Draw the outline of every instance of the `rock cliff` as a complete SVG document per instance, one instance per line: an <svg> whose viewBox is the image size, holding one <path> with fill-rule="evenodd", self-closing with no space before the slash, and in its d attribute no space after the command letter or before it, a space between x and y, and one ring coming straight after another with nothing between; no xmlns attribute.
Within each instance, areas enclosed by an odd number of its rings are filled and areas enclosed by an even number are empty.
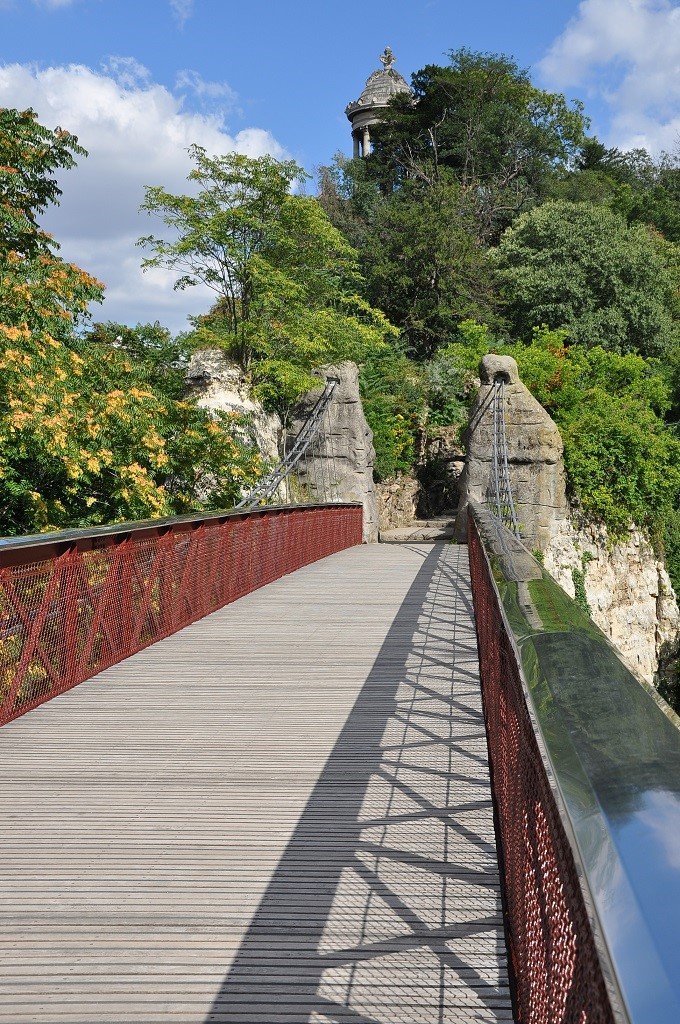
<svg viewBox="0 0 680 1024"><path fill-rule="evenodd" d="M469 499L488 504L492 471L493 417L491 398L494 380L499 373L505 381L505 411L509 477L523 541L529 549L541 551L545 567L569 595L587 603L593 619L633 669L648 682L654 682L663 652L674 647L680 637L680 615L677 599L664 566L641 531L631 528L625 541L612 545L603 526L581 525L566 499L562 441L557 426L519 379L516 362L511 358L487 355L480 366L481 385L471 411L468 431L466 465L461 481L461 502L457 523L458 536L462 539L466 523L465 508Z"/></svg>
<svg viewBox="0 0 680 1024"><path fill-rule="evenodd" d="M341 500L362 502L364 512L364 543L372 543L378 540L378 514L373 472L375 457L372 432L365 418L360 396L357 364L347 361L331 366L326 366L315 372L323 381L334 378L339 381L328 411L328 435L320 446L312 446L307 459L300 466L298 477L301 486L313 501L318 497L318 489L331 475L333 482L333 496ZM299 404L290 432L291 439L297 434L321 393L321 388L308 393Z"/></svg>
<svg viewBox="0 0 680 1024"><path fill-rule="evenodd" d="M481 384L471 410L469 427L466 432L466 462L460 482L461 497L456 527L459 538L464 540L467 520L466 511L469 499L483 504L489 499L492 486L494 425L492 397L495 379L500 376L504 381L506 433L510 482L523 541L531 549L545 550L549 542L554 521L564 519L567 513L562 441L558 428L545 410L520 380L516 360L506 356L488 355L483 358L480 368Z"/></svg>
<svg viewBox="0 0 680 1024"><path fill-rule="evenodd" d="M660 657L667 646L674 646L680 635L680 612L677 599L663 563L656 556L649 542L639 530L631 528L625 541L614 544L609 542L605 528L591 525L579 527L570 519L553 522L551 539L544 555L544 566L570 596L574 597L578 588L582 586L591 616L632 668L648 682L654 682L659 666Z"/></svg>
<svg viewBox="0 0 680 1024"><path fill-rule="evenodd" d="M264 412L260 403L253 399L243 374L239 368L228 361L224 352L219 349L204 349L194 353L187 368L186 379L189 394L196 397L198 406L211 411L235 412L246 417L258 447L264 458L271 463L278 462L282 426L278 415Z"/></svg>

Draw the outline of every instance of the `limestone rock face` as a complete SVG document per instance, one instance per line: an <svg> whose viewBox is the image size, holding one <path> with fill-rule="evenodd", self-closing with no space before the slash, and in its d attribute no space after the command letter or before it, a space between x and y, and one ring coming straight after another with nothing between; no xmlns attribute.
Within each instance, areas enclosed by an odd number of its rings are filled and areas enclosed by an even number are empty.
<svg viewBox="0 0 680 1024"><path fill-rule="evenodd" d="M235 412L247 418L260 452L267 461L275 464L279 458L279 448L282 426L278 415L264 412L260 403L252 398L241 370L227 360L225 353L219 349L206 349L194 352L187 369L186 380L189 393L196 398L199 406L209 411Z"/></svg>
<svg viewBox="0 0 680 1024"><path fill-rule="evenodd" d="M416 518L420 484L413 476L400 474L396 478L383 481L375 485L378 506L379 530L384 531L409 526Z"/></svg>
<svg viewBox="0 0 680 1024"><path fill-rule="evenodd" d="M546 569L572 598L575 594L577 580L583 582L591 616L635 672L648 682L654 682L665 651L674 649L680 634L680 610L667 573L642 532L631 528L624 543L610 544L605 527L590 525L580 528L566 501L562 442L556 425L519 379L515 360L488 354L480 366L480 386L471 414L467 438L467 461L461 484L462 496L457 525L459 537L465 527L464 510L469 498L485 504L492 471L493 411L490 399L498 374L504 379L506 432L510 483L525 546L542 550Z"/></svg>
<svg viewBox="0 0 680 1024"><path fill-rule="evenodd" d="M572 598L575 592L574 574L582 574L591 617L609 638L631 667L648 682L654 682L662 652L666 645L674 646L680 632L680 610L665 567L657 558L649 542L637 529L631 529L625 541L614 545L609 544L605 527L589 526L579 529L569 520L560 520L553 523L550 541L544 555L544 566Z"/></svg>
<svg viewBox="0 0 680 1024"><path fill-rule="evenodd" d="M321 443L311 446L307 459L299 465L298 478L302 490L307 492L311 500L324 499L323 490L331 476L333 480L332 496L344 501L357 501L363 504L363 538L365 543L378 542L378 523L377 500L373 478L375 456L372 433L365 418L360 397L358 371L356 364L346 361L334 366L326 366L315 372L324 382L335 377L339 382L328 410L328 434ZM295 419L291 426L290 438L295 437L322 392L320 388L308 393L297 407Z"/></svg>
<svg viewBox="0 0 680 1024"><path fill-rule="evenodd" d="M466 464L460 482L461 496L456 528L460 540L464 538L466 527L466 508L469 500L485 503L489 500L493 486L493 382L500 376L505 382L505 418L510 484L523 540L527 547L545 550L549 544L553 522L565 518L567 511L562 441L557 427L545 410L519 379L516 361L507 356L486 355L480 366L481 384L471 410L469 427L466 432Z"/></svg>

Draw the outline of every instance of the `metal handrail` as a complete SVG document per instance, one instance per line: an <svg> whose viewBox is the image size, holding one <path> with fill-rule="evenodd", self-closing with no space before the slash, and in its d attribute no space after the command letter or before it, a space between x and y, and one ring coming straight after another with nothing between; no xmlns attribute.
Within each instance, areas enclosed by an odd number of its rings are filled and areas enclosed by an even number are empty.
<svg viewBox="0 0 680 1024"><path fill-rule="evenodd" d="M101 526L69 529L29 535L0 537L0 567L23 564L57 556L70 548L76 548L82 551L103 547L119 542L127 536L158 536L172 529L184 528L188 531L197 528L204 522L225 521L231 518L251 517L259 513L289 513L296 510L317 509L326 505L337 507L358 507L360 502L343 501L330 503L304 503L293 506L284 504L275 504L253 510L236 508L211 512L198 512L177 516L146 520L126 521Z"/></svg>
<svg viewBox="0 0 680 1024"><path fill-rule="evenodd" d="M607 638L498 519L480 506L470 504L471 527L482 546L510 657L515 663L540 754L575 863L614 1020L642 1024L680 1020L680 720L657 693L629 670ZM480 653L484 661L484 645L504 643L496 628L491 639L480 636Z"/></svg>
<svg viewBox="0 0 680 1024"><path fill-rule="evenodd" d="M362 505L358 503L275 507L125 524L91 530L62 531L30 538L7 538L0 551L0 725L18 716L217 609L320 558L362 541Z"/></svg>

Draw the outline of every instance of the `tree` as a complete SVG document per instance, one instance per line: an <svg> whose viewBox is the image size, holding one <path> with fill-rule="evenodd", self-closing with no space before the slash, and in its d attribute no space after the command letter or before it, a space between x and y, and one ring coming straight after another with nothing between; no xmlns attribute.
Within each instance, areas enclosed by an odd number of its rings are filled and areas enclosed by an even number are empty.
<svg viewBox="0 0 680 1024"><path fill-rule="evenodd" d="M29 332L34 342L48 344L70 337L74 328L85 317L90 301L102 301L103 285L87 273L57 257L58 243L38 226L38 217L50 203L58 203L61 192L53 175L56 169L73 167L76 155L86 155L76 138L61 129L51 131L38 123L36 112L2 108L0 112L0 267L0 334L9 342L18 340Z"/></svg>
<svg viewBox="0 0 680 1024"><path fill-rule="evenodd" d="M377 208L368 231L363 263L369 301L381 308L402 332L409 354L416 359L427 359L454 333L459 322L470 317L493 320L495 309L488 254L477 238L473 209L457 181L443 178L429 188L416 181L409 181Z"/></svg>
<svg viewBox="0 0 680 1024"><path fill-rule="evenodd" d="M151 348L171 345L168 334L158 327L129 329L113 324L113 339L102 324L87 339L75 330L84 322L89 302L102 298L103 286L79 268L62 260L56 253L59 245L39 227L38 216L60 194L52 174L56 168L69 168L83 152L72 135L40 126L33 111L1 110L0 115L0 355L0 533L13 534L169 514L204 505L231 505L244 484L261 472L260 458L243 436L243 428L226 417L214 419L191 403L177 400L175 384L164 386L173 374L162 369L158 349L152 359ZM145 358L130 358L134 344L146 352Z"/></svg>
<svg viewBox="0 0 680 1024"><path fill-rule="evenodd" d="M661 355L677 342L677 293L679 277L678 249L639 223L628 226L623 218L604 207L553 200L522 215L504 234L494 255L498 280L505 297L505 313L516 337L529 338L534 327L543 324L551 328L566 328L573 343L590 347L598 345L617 352L638 352L644 355Z"/></svg>
<svg viewBox="0 0 680 1024"><path fill-rule="evenodd" d="M680 242L680 153L664 154L656 161L644 150L638 149L626 152L606 147L593 137L585 141L573 168L553 178L548 185L552 197L577 202L602 203L625 218L628 223L640 222L649 224L675 244Z"/></svg>
<svg viewBox="0 0 680 1024"><path fill-rule="evenodd" d="M450 53L449 66L428 65L412 75L412 96L400 94L393 98L381 124L372 131L374 154L369 162L385 189L392 189L410 177L428 184L438 181L443 168L452 172L475 205L481 236L494 237L527 203L544 195L546 181L558 168L568 166L577 153L587 124L580 103L569 105L563 96L539 90L511 58L503 55L476 53L464 48Z"/></svg>
<svg viewBox="0 0 680 1024"><path fill-rule="evenodd" d="M397 348L386 346L368 356L360 368L360 379L362 402L367 421L372 431L376 453L375 472L379 481L389 478L400 472L409 472L413 466L418 435L426 420L426 382L421 370Z"/></svg>
<svg viewBox="0 0 680 1024"><path fill-rule="evenodd" d="M188 347L180 338L174 338L169 330L158 322L143 324L138 324L134 327L109 321L105 323L95 323L78 344L79 349L84 346L91 355L97 356L97 345L105 353L113 349L126 358L143 377L146 385L152 387L154 391L171 399L181 399L186 389L185 373L190 355Z"/></svg>
<svg viewBox="0 0 680 1024"><path fill-rule="evenodd" d="M188 178L199 187L196 195L174 195L159 187L148 188L143 209L162 217L172 233L172 241L152 236L139 240L152 254L143 262L146 267L164 266L180 274L175 287L184 288L202 282L214 291L218 300L208 316L195 318L194 345L220 345L252 376L269 404L286 406L312 383L311 368L339 358L359 359L396 332L381 313L373 309L356 293L361 285L356 253L313 198L291 193L291 188L306 176L295 163L264 157L253 159L235 153L213 158L196 145L190 150L195 166Z"/></svg>

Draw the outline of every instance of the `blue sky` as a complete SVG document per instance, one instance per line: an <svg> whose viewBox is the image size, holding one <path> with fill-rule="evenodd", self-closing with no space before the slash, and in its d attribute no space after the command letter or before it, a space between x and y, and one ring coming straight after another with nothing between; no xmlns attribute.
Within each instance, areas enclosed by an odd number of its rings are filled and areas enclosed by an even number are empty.
<svg viewBox="0 0 680 1024"><path fill-rule="evenodd" d="M179 190L187 169L186 146L195 139L216 152L234 148L256 155L264 152L292 156L311 171L339 150L349 151L350 141L344 105L359 94L385 44L392 46L403 76L428 62L443 62L446 51L460 46L512 54L543 86L583 98L597 134L613 145L673 149L680 134L680 7L669 0L518 0L479 0L474 4L445 0L347 0L340 4L297 0L0 0L0 105L34 106L45 124L61 124L78 134L91 157L63 180L64 200L47 225L63 243L63 254L99 276L109 285L105 308L95 315L125 320L158 319L179 330L187 313L207 307L206 294L172 292L172 280L162 272L141 276L134 240L150 226L137 212L145 183L162 183Z"/></svg>

